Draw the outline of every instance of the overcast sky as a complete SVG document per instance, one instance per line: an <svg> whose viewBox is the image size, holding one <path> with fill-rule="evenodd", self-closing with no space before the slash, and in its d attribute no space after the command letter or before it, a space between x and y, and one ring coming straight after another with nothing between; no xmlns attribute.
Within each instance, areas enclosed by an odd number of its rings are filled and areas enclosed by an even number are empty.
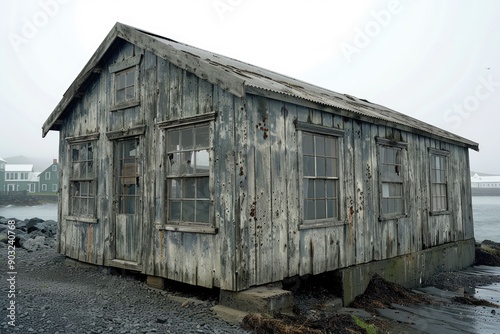
<svg viewBox="0 0 500 334"><path fill-rule="evenodd" d="M231 0L136 1L112 0L3 0L0 15L1 33L1 126L0 157L23 155L31 157L47 157L48 162L57 157L58 132L51 131L45 139L41 139L41 126L85 64L117 21L168 37L178 41L228 56L339 92L357 96L407 114L480 143L480 153L471 151L471 169L500 175L500 18L500 1L444 0L397 1Z"/></svg>

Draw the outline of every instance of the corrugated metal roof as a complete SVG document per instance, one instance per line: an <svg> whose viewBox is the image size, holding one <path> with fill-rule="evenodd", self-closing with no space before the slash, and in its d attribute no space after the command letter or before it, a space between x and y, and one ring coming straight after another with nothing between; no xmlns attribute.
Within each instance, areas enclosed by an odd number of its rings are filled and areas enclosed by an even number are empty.
<svg viewBox="0 0 500 334"><path fill-rule="evenodd" d="M382 120L391 123L403 125L432 135L442 137L454 141L460 142L473 149L478 150L478 144L472 141L391 109L350 95L334 92L296 79L240 61L213 53L151 34L154 39L187 54L193 55L199 59L241 78L245 86L290 96L327 106L343 109L368 118ZM145 35L149 33L142 31Z"/></svg>
<svg viewBox="0 0 500 334"><path fill-rule="evenodd" d="M387 125L404 129L420 134L437 137L475 150L479 150L477 143L409 116L377 104L345 94L338 93L265 69L188 45L120 23L117 23L65 94L61 101L43 125L42 132L43 137L50 129L57 129L57 121L84 84L99 67L99 63L116 38L120 38L154 53L158 56L164 58L204 79L216 84L236 95L242 97L249 91L253 93L257 90L291 97L321 106L336 108L347 112L352 118L360 118L374 123L381 122Z"/></svg>

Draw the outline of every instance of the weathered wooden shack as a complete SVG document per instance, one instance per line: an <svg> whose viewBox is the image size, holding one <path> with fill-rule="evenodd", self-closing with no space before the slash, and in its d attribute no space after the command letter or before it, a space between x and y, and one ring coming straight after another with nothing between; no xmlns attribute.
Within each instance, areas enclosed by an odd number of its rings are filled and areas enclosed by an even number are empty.
<svg viewBox="0 0 500 334"><path fill-rule="evenodd" d="M206 287L219 287L223 290L238 291L299 275L338 271L344 287L344 301L349 301L364 289L371 273L377 272L388 279L413 286L434 271L464 267L473 263L474 239L468 149L478 150L479 144L398 112L353 96L333 92L298 80L125 25L117 23L66 92L43 126L43 137L52 129L60 132L59 230L58 251L68 257L93 264L129 269L149 275Z"/></svg>

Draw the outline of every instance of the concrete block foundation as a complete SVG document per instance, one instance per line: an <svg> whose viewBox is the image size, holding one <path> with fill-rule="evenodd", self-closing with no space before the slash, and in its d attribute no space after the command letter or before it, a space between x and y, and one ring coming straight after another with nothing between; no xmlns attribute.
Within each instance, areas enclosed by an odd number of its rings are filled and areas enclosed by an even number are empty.
<svg viewBox="0 0 500 334"><path fill-rule="evenodd" d="M293 305L293 294L289 291L274 287L272 288L261 286L238 292L223 290L220 291L219 299L219 303L224 306L246 312L265 313L273 314L279 312L284 312L292 309Z"/></svg>
<svg viewBox="0 0 500 334"><path fill-rule="evenodd" d="M343 304L347 306L354 300L356 296L363 294L367 287L372 276L376 273L388 281L396 283L409 288L416 287L423 283L426 279L435 273L458 270L471 266L473 264L475 255L475 239L470 239L464 241L454 242L434 247L418 252L380 261L375 261L346 268L337 270L343 289Z"/></svg>

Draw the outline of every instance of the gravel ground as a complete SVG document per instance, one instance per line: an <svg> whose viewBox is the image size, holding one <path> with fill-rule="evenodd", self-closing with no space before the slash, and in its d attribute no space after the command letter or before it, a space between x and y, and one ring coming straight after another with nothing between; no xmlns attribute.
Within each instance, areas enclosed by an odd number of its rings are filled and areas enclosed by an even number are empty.
<svg viewBox="0 0 500 334"><path fill-rule="evenodd" d="M8 303L3 303L0 324L0 333L169 333L247 333L238 326L234 326L216 318L210 309L215 303L214 299L204 301L192 298L184 298L167 291L161 291L149 288L145 283L133 278L113 275L90 268L68 266L64 257L56 253L53 248L43 249L31 252L18 248L16 254L16 294L15 298L16 312L15 327L9 325L6 315ZM0 248L2 300L8 301L9 288L6 283L8 270L6 260L8 248Z"/></svg>

